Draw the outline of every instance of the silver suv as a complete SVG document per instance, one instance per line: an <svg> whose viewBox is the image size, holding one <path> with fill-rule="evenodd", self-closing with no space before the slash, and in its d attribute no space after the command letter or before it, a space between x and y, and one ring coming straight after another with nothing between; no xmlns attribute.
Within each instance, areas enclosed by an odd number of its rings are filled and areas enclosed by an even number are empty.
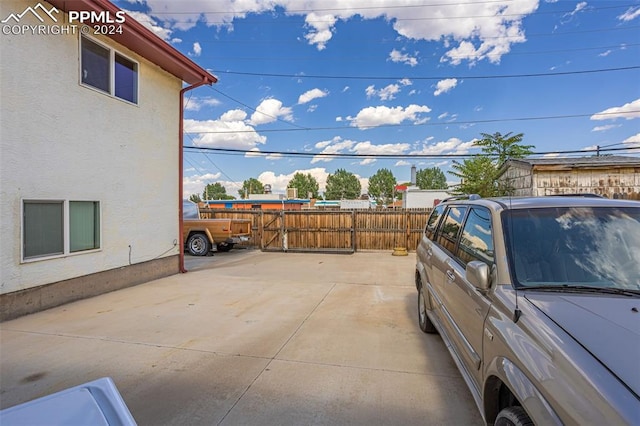
<svg viewBox="0 0 640 426"><path fill-rule="evenodd" d="M593 425L640 424L640 202L589 197L482 198L472 195L463 199L449 199L435 207L430 216L418 248L415 278L418 291L418 314L420 327L425 333L440 333L465 380L486 423L500 425L560 424Z"/></svg>

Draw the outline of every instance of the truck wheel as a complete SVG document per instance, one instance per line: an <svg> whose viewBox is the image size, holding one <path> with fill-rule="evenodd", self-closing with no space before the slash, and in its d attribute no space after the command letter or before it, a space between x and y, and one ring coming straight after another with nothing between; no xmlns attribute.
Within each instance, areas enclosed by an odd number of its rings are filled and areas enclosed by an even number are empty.
<svg viewBox="0 0 640 426"><path fill-rule="evenodd" d="M217 251L222 252L226 252L230 251L233 247L233 244L223 243L225 244L218 244L217 247Z"/></svg>
<svg viewBox="0 0 640 426"><path fill-rule="evenodd" d="M187 248L190 254L194 256L203 256L207 255L210 249L210 244L205 234L194 234L189 237L187 244Z"/></svg>

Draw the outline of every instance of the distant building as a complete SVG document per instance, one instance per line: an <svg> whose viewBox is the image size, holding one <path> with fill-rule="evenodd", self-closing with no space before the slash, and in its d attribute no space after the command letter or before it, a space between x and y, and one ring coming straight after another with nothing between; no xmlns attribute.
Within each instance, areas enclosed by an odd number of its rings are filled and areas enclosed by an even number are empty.
<svg viewBox="0 0 640 426"><path fill-rule="evenodd" d="M592 157L567 158L515 159L506 161L499 170L499 181L514 189L513 195L520 196L538 196L577 193L591 193L614 199L623 199L640 200L640 157L614 156L594 156Z"/></svg>
<svg viewBox="0 0 640 426"><path fill-rule="evenodd" d="M310 199L288 199L270 196L278 194L251 194L256 196L249 199L231 200L206 200L201 203L201 207L216 209L241 209L248 210L252 209L269 210L301 210L308 207L310 203Z"/></svg>
<svg viewBox="0 0 640 426"><path fill-rule="evenodd" d="M423 190L413 186L408 186L404 192L402 203L402 208L430 208L437 204L444 199L452 196L445 190Z"/></svg>

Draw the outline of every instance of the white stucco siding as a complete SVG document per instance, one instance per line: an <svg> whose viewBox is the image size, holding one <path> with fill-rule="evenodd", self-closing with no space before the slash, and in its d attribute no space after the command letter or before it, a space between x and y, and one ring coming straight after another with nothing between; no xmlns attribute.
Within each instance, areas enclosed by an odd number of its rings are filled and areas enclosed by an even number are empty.
<svg viewBox="0 0 640 426"><path fill-rule="evenodd" d="M1 294L128 265L178 253L179 234L178 229L178 134L180 80L104 37L98 40L138 63L139 105L133 105L79 84L79 35L1 35L2 67L0 74L0 165L0 214L0 254ZM21 207L23 199L100 201L102 215L101 246L99 251L24 263L21 257ZM32 3L25 2L7 2L3 0L0 9L2 19L12 12L20 12Z"/></svg>

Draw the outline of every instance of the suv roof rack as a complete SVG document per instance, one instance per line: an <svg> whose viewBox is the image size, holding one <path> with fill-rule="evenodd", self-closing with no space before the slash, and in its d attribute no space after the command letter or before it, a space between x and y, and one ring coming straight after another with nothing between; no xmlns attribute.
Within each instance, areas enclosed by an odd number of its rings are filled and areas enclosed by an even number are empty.
<svg viewBox="0 0 640 426"><path fill-rule="evenodd" d="M597 194L591 193L565 193L561 194L551 194L547 196L558 196L563 197L561 196L570 197L568 196L575 197L596 198L606 198L602 196Z"/></svg>
<svg viewBox="0 0 640 426"><path fill-rule="evenodd" d="M475 200L483 198L480 195L476 194L465 194L463 195L459 195L446 198L440 202L456 201L457 200Z"/></svg>

